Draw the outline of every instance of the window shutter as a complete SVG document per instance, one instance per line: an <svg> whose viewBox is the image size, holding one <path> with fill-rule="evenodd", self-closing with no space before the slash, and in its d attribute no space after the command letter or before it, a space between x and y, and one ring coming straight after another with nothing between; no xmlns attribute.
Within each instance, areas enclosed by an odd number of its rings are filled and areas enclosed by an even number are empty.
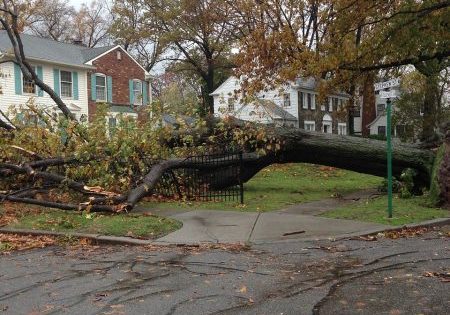
<svg viewBox="0 0 450 315"><path fill-rule="evenodd" d="M129 94L130 104L133 105L134 103L134 97L133 84L133 80L129 80Z"/></svg>
<svg viewBox="0 0 450 315"><path fill-rule="evenodd" d="M14 68L15 86L15 92L17 95L21 95L22 93L22 79L21 70L19 66L20 65L14 64Z"/></svg>
<svg viewBox="0 0 450 315"><path fill-rule="evenodd" d="M79 100L79 91L78 76L78 72L72 72L73 90L73 99L75 100Z"/></svg>
<svg viewBox="0 0 450 315"><path fill-rule="evenodd" d="M108 103L112 103L112 78L111 76L107 76L106 81L107 79L107 101Z"/></svg>
<svg viewBox="0 0 450 315"><path fill-rule="evenodd" d="M39 79L43 81L43 70L42 66L37 66L36 69L36 73ZM41 97L43 96L43 91L42 89L38 87L38 96Z"/></svg>
<svg viewBox="0 0 450 315"><path fill-rule="evenodd" d="M96 76L93 72L91 75L91 99L92 101L96 101Z"/></svg>
<svg viewBox="0 0 450 315"><path fill-rule="evenodd" d="M59 69L53 69L54 85L54 91L59 97L60 95L60 74Z"/></svg>
<svg viewBox="0 0 450 315"><path fill-rule="evenodd" d="M147 105L148 103L148 82L146 82L144 81L142 85L143 87L143 105Z"/></svg>

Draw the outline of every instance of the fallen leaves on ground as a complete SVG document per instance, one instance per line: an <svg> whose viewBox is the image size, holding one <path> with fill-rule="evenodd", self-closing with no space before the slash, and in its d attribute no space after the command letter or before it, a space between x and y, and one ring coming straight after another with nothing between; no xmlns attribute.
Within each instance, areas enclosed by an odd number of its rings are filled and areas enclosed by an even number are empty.
<svg viewBox="0 0 450 315"><path fill-rule="evenodd" d="M430 231L430 228L424 227L418 227L416 228L404 228L400 230L396 231L388 231L384 233L382 233L385 238L395 239L407 237L413 237L422 235Z"/></svg>
<svg viewBox="0 0 450 315"><path fill-rule="evenodd" d="M406 228L406 227L400 230L392 230L376 234L377 235L371 235L359 236L351 239L361 240L366 241L377 241L379 237L380 238L385 237L383 238L396 239L403 238L420 236L424 234L434 230L434 228L426 227L422 227Z"/></svg>
<svg viewBox="0 0 450 315"><path fill-rule="evenodd" d="M0 234L0 252L7 253L13 250L25 250L35 248L43 248L47 246L54 245L56 242L55 238L47 236L26 235L8 234Z"/></svg>
<svg viewBox="0 0 450 315"><path fill-rule="evenodd" d="M21 216L27 213L38 212L41 210L38 207L30 206L29 205L25 206L21 204L13 203L5 201L4 203L3 201L0 211L0 227L8 225L17 221L17 217Z"/></svg>
<svg viewBox="0 0 450 315"><path fill-rule="evenodd" d="M425 277L439 278L442 282L450 282L450 272L426 272L422 275Z"/></svg>

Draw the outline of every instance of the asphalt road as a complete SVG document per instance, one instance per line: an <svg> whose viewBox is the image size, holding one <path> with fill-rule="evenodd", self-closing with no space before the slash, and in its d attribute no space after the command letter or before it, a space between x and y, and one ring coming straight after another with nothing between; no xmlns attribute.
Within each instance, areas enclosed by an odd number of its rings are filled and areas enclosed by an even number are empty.
<svg viewBox="0 0 450 315"><path fill-rule="evenodd" d="M448 314L450 309L450 282L445 282L445 274L450 272L450 239L437 231L410 238L392 239L380 238L376 241L351 240L331 241L293 241L259 245L246 250L237 251L224 249L188 250L180 247L156 249L152 248L109 246L97 248L71 249L52 247L0 256L0 314L196 314L250 314L254 315L291 314Z"/></svg>

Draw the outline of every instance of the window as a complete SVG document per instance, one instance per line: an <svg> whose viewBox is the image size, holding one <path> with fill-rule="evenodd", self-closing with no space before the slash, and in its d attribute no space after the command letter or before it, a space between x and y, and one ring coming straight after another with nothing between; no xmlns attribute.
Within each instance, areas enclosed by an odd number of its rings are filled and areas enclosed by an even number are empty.
<svg viewBox="0 0 450 315"><path fill-rule="evenodd" d="M377 104L377 115L379 115L383 114L383 113L385 110L385 104Z"/></svg>
<svg viewBox="0 0 450 315"><path fill-rule="evenodd" d="M232 97L231 97L227 99L228 110L229 112L234 111L235 107L234 106L234 101Z"/></svg>
<svg viewBox="0 0 450 315"><path fill-rule="evenodd" d="M315 122L313 121L304 121L304 129L307 131L315 131Z"/></svg>
<svg viewBox="0 0 450 315"><path fill-rule="evenodd" d="M312 94L308 93L307 94L307 103L308 109L311 109L312 107Z"/></svg>
<svg viewBox="0 0 450 315"><path fill-rule="evenodd" d="M121 51L117 51L116 56L117 56L117 60L122 60L122 55Z"/></svg>
<svg viewBox="0 0 450 315"><path fill-rule="evenodd" d="M283 106L285 107L289 107L291 106L290 95L291 94L287 93L283 95Z"/></svg>
<svg viewBox="0 0 450 315"><path fill-rule="evenodd" d="M339 110L339 99L335 97L333 98L332 99L332 107L330 108L332 108L331 112L334 109Z"/></svg>
<svg viewBox="0 0 450 315"><path fill-rule="evenodd" d="M62 71L61 69L60 73L61 87L61 95L62 97L71 98L72 96L72 73L68 71Z"/></svg>
<svg viewBox="0 0 450 315"><path fill-rule="evenodd" d="M107 98L106 78L106 76L102 74L96 74L96 82L95 80L96 86L96 100L106 102Z"/></svg>
<svg viewBox="0 0 450 315"><path fill-rule="evenodd" d="M134 105L142 105L143 101L142 92L142 82L139 80L135 80L134 79L133 84Z"/></svg>
<svg viewBox="0 0 450 315"><path fill-rule="evenodd" d="M346 135L347 133L347 127L345 123L338 123L338 134L341 135Z"/></svg>
<svg viewBox="0 0 450 315"><path fill-rule="evenodd" d="M305 101L305 93L300 91L298 93L298 97L299 107L305 109L307 108L307 105Z"/></svg>
<svg viewBox="0 0 450 315"><path fill-rule="evenodd" d="M34 81L32 80L28 80L22 73L22 85L23 93L26 94L35 94L36 92L36 86ZM35 69L34 69L35 71L37 70Z"/></svg>
<svg viewBox="0 0 450 315"><path fill-rule="evenodd" d="M381 135L385 136L386 134L386 126L378 126L378 135Z"/></svg>

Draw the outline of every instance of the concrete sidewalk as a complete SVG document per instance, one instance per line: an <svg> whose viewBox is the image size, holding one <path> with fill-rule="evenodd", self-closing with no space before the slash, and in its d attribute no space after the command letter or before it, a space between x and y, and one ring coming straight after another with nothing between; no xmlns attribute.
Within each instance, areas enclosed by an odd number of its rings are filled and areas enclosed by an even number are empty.
<svg viewBox="0 0 450 315"><path fill-rule="evenodd" d="M254 212L248 213L232 211L198 210L169 216L184 223L182 228L157 240L156 243L167 244L187 244L204 242L221 243L249 242L254 243L292 239L324 239L344 236L369 231L387 229L391 226L348 220L339 220L300 214L294 214L279 212L258 213Z"/></svg>

